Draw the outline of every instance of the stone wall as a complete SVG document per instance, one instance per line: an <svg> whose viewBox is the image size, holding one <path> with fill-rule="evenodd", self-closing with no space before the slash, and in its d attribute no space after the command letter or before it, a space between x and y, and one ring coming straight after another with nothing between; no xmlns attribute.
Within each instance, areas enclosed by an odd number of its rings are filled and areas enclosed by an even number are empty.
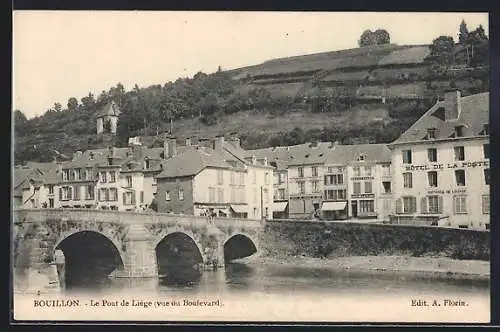
<svg viewBox="0 0 500 332"><path fill-rule="evenodd" d="M265 229L260 236L260 250L262 255L280 258L289 256L304 255L308 257L328 257L378 255L440 256L458 259L490 260L490 232L484 231L427 226L395 225L372 224L362 223L288 221L284 222L273 221L266 223Z"/></svg>

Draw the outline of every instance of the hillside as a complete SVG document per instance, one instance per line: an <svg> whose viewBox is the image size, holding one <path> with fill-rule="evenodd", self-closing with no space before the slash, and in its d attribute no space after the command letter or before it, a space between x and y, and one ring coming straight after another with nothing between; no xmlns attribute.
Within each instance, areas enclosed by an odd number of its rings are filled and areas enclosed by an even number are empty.
<svg viewBox="0 0 500 332"><path fill-rule="evenodd" d="M173 128L173 134L180 139L189 136L210 137L221 133L238 132L245 148L258 148L273 145L295 144L310 140L336 140L346 144L368 142L381 143L393 141L435 102L436 96L451 88L458 88L466 95L489 90L488 67L483 65L439 64L428 45L403 45L386 44L353 49L270 60L258 65L226 71L220 69L214 74L197 73L193 78L180 78L174 82L142 88L137 86L127 93L120 84L96 97L90 94L79 101L73 97L69 98L65 109L58 103L44 115L27 120L20 110L15 112L15 161L20 162L28 160L49 161L60 153L70 155L75 151L101 147L109 144L124 145L129 137L138 135L155 136ZM115 100L122 110L119 121L117 138L107 134L96 135L95 114L110 100ZM454 52L463 52L457 45ZM153 144L160 144L158 140L152 139Z"/></svg>

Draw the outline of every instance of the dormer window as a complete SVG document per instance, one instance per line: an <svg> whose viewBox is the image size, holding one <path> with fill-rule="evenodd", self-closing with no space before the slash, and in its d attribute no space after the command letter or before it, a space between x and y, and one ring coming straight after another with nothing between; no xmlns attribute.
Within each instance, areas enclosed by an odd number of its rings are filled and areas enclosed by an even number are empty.
<svg viewBox="0 0 500 332"><path fill-rule="evenodd" d="M464 135L464 126L460 125L461 126L455 126L455 137L463 137Z"/></svg>
<svg viewBox="0 0 500 332"><path fill-rule="evenodd" d="M427 138L430 139L435 139L436 137L436 128L430 128L428 129L427 130Z"/></svg>
<svg viewBox="0 0 500 332"><path fill-rule="evenodd" d="M358 161L365 161L366 157L366 155L364 154L360 154L358 157Z"/></svg>
<svg viewBox="0 0 500 332"><path fill-rule="evenodd" d="M91 159L89 160L94 160L94 155L91 151L89 158Z"/></svg>
<svg viewBox="0 0 500 332"><path fill-rule="evenodd" d="M149 159L146 158L144 161L144 167L145 169L149 169L150 165L150 163Z"/></svg>

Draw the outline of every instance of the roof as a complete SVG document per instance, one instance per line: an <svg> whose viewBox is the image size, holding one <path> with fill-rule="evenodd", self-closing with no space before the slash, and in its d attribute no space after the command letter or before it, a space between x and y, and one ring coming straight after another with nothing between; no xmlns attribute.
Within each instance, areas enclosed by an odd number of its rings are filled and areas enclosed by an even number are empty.
<svg viewBox="0 0 500 332"><path fill-rule="evenodd" d="M359 158L362 154L364 157L363 162L391 162L391 152L386 144L358 144L356 145L336 145L327 155L325 162L327 164L345 165L355 163L359 161Z"/></svg>
<svg viewBox="0 0 500 332"><path fill-rule="evenodd" d="M119 116L120 112L121 113L119 108L117 104L113 101L109 101L97 114L97 117L101 117L110 115L113 116Z"/></svg>
<svg viewBox="0 0 500 332"><path fill-rule="evenodd" d="M291 146L283 146L246 151L247 156L266 157L270 163L276 163L276 168L283 170L289 166L311 164L320 164L324 162L326 157L326 154L335 143L329 142L317 142L315 143L307 143Z"/></svg>
<svg viewBox="0 0 500 332"><path fill-rule="evenodd" d="M406 131L397 139L390 144L400 144L412 142L424 141L429 128L436 128L436 139L449 139L454 132L456 126L461 125L465 125L464 137L480 136L485 124L489 124L489 92L463 97L460 97L461 111L457 120L449 121L445 121L442 109L445 106L444 101L439 101L432 107Z"/></svg>
<svg viewBox="0 0 500 332"><path fill-rule="evenodd" d="M173 158L166 160L163 164L165 169L156 178L171 178L195 175L202 171L204 169L208 167L234 169L234 165L231 165L227 160L235 161L233 157L223 152L208 148L200 147L199 148L192 146L194 147L185 147L185 149Z"/></svg>

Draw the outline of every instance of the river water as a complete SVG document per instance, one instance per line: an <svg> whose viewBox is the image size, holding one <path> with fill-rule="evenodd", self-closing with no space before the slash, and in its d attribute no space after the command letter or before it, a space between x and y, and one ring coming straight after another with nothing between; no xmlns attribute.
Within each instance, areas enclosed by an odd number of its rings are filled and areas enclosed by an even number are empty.
<svg viewBox="0 0 500 332"><path fill-rule="evenodd" d="M48 319L52 320L67 319L115 320L234 321L294 321L298 322L315 321L332 322L456 322L481 323L489 321L490 284L487 280L436 278L428 276L382 271L351 271L321 267L304 266L275 262L262 264L250 263L232 263L215 271L205 271L196 279L189 283L181 283L150 278L141 279L115 278L98 281L91 279L63 291L59 294L31 296L25 295L18 296L17 308L22 308L20 319ZM51 299L63 298L92 298L96 301L121 301L125 299L144 302L153 301L148 307L104 307L90 308L90 302L81 305L78 312L75 308L33 308L33 298ZM463 301L467 306L459 307L433 306L421 307L412 305L412 301L424 300L430 303L435 300L442 304L445 299ZM217 308L182 306L185 299L194 300L220 301L221 305ZM168 301L174 298L181 306L165 308L154 307L154 300Z"/></svg>
<svg viewBox="0 0 500 332"><path fill-rule="evenodd" d="M179 282L175 280L114 278L99 281L95 280L89 280L64 292L68 294L86 292L97 294L112 294L127 291L145 292L159 294L227 294L262 293L279 295L284 293L309 294L367 294L371 295L380 294L399 294L403 295L431 293L446 296L474 295L489 298L490 291L489 282L485 280L459 279L446 279L398 272L370 271L350 271L321 267L299 266L288 264L271 263L259 264L231 263L224 268L220 268L216 271L203 271L198 278L194 277L188 282Z"/></svg>

